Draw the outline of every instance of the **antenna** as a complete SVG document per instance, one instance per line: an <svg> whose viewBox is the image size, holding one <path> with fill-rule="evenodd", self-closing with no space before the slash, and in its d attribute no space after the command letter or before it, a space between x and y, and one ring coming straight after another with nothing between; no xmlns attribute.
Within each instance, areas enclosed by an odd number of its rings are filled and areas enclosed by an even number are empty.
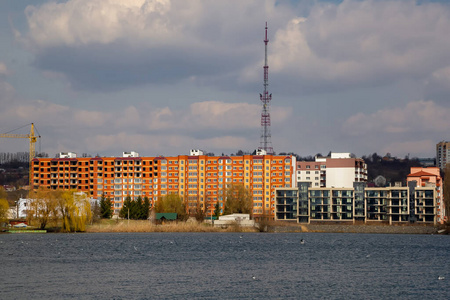
<svg viewBox="0 0 450 300"><path fill-rule="evenodd" d="M267 46L269 41L267 31L268 33L268 27L266 21L265 30L265 37L264 41L265 47L265 63L263 68L264 72L264 84L263 82L264 89L263 94L260 94L260 99L262 103L261 122L261 132L260 149L265 150L267 154L274 154L271 139L270 124L271 126L270 115L270 102L272 98L272 94L269 94L268 89L268 69Z"/></svg>

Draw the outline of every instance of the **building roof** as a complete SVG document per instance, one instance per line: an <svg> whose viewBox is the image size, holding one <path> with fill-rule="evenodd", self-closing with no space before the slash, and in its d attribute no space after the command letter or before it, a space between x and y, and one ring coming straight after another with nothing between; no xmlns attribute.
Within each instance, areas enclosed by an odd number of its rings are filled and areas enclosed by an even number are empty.
<svg viewBox="0 0 450 300"><path fill-rule="evenodd" d="M167 220L176 220L177 218L177 213L156 213L156 219L159 220L163 219L163 218Z"/></svg>
<svg viewBox="0 0 450 300"><path fill-rule="evenodd" d="M434 174L423 171L421 171L407 175L407 177L414 177L429 176L437 176Z"/></svg>

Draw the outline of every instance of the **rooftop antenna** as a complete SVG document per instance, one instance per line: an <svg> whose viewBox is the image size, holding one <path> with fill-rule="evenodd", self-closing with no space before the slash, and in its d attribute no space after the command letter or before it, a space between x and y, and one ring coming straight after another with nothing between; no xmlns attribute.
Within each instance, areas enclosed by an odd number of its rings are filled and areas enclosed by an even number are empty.
<svg viewBox="0 0 450 300"><path fill-rule="evenodd" d="M269 41L267 31L268 33L268 27L266 21L265 30L265 37L264 41L265 47L265 63L263 68L264 70L264 90L263 94L260 94L260 99L262 103L261 122L261 132L260 149L265 150L267 154L274 154L271 139L270 124L271 126L270 115L270 102L272 98L272 94L269 94L268 89L268 69L267 46Z"/></svg>

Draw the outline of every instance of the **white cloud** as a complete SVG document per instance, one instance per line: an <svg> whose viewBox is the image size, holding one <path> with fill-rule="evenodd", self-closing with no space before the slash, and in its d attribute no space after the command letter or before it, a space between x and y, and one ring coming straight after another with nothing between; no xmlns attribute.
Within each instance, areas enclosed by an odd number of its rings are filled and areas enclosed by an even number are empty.
<svg viewBox="0 0 450 300"><path fill-rule="evenodd" d="M42 150L48 152L52 155L60 151L89 152L95 153L100 152L134 150L149 152L157 151L162 154L169 149L172 154L192 148L217 149L236 151L245 147L256 148L256 141L258 137L258 119L259 107L245 103L225 103L217 101L211 101L194 103L185 109L172 110L167 107L158 108L138 107L132 105L116 111L103 111L80 109L41 100L37 100L10 106L0 112L0 129L9 124L21 124L34 122L46 143ZM290 109L275 107L274 112L278 120L285 120L290 114ZM241 135L247 130L255 131L254 139L249 139Z"/></svg>
<svg viewBox="0 0 450 300"><path fill-rule="evenodd" d="M344 89L350 87L375 86L405 79L424 80L443 65L450 65L450 39L446 38L450 22L450 6L435 3L417 4L413 1L369 1L345 0L341 4L317 3L306 18L298 17L289 20L284 27L279 29L269 45L269 58L271 74L278 79L286 78L289 85L299 84L304 90L326 91L330 89ZM259 79L258 65L247 66L242 74L242 78L250 81Z"/></svg>
<svg viewBox="0 0 450 300"><path fill-rule="evenodd" d="M233 78L247 83L259 81L262 62L262 41L255 35L263 33L262 26L264 18L269 19L270 28L269 59L271 74L275 76L281 84L300 85L304 91L318 91L346 88L350 86L374 86L408 78L424 81L440 68L450 65L450 39L446 38L450 24L450 6L436 3L417 4L413 1L373 1L344 0L341 4L314 2L307 16L302 15L301 4L281 4L271 0L262 5L256 0L229 3L213 1L126 0L91 1L87 0L70 0L64 3L50 2L38 7L30 6L26 9L29 30L22 39L37 56L37 66L46 70L65 73L82 88L101 89L103 84L90 86L91 82L105 83L112 89L128 84L133 85L151 82L178 80L185 78L193 78L199 82L212 81L216 84L222 84L220 78ZM88 80L79 71L80 64L94 73ZM71 55L73 65L65 60L66 55Z"/></svg>

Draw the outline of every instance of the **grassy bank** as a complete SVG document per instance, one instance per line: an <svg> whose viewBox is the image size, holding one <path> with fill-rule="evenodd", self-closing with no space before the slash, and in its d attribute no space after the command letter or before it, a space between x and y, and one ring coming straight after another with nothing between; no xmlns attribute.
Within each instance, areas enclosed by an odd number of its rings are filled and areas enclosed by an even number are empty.
<svg viewBox="0 0 450 300"><path fill-rule="evenodd" d="M214 227L208 224L193 222L170 222L160 225L156 225L148 221L134 220L101 220L100 222L86 227L86 232L90 233L111 232L113 233L118 232L255 232L255 228L245 228L237 226L230 226L225 229Z"/></svg>

